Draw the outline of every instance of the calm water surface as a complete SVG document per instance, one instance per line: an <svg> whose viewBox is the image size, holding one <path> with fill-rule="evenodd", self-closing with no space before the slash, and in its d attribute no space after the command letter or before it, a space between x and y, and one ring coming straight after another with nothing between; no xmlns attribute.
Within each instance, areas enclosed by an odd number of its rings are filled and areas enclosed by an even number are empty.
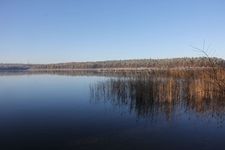
<svg viewBox="0 0 225 150"><path fill-rule="evenodd" d="M0 150L36 150L54 149L67 150L92 149L181 149L225 149L225 141L224 104L214 100L215 95L205 94L196 94L195 89L206 85L202 85L201 80L194 81L190 80L166 78L134 78L102 76L75 76L39 74L41 75L6 75L0 76Z"/></svg>

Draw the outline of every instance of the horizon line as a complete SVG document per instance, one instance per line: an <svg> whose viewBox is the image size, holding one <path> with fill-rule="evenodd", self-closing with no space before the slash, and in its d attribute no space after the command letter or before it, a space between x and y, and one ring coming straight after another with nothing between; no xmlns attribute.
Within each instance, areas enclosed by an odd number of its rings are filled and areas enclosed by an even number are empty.
<svg viewBox="0 0 225 150"><path fill-rule="evenodd" d="M16 63L18 62L12 63L8 63L0 62L1 65L22 65L20 64L27 65L44 65L59 64L77 63L88 63L103 62L118 61L124 61L139 60L165 60L169 59L167 60L178 59L186 59L184 58L190 59L205 58L209 58L218 59L225 60L224 58L218 57L213 56L215 57L199 56L197 57L180 57L164 58L138 58L122 59L111 59L91 61L73 61L63 62L47 63Z"/></svg>

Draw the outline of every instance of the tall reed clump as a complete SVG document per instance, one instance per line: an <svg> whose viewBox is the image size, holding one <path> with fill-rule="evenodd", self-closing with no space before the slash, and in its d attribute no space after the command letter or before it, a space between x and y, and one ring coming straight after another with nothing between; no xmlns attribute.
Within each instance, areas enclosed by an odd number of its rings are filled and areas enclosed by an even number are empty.
<svg viewBox="0 0 225 150"><path fill-rule="evenodd" d="M219 60L209 56L205 49L205 48L204 44L202 49L200 48L192 47L196 50L203 54L204 56L208 61L210 67L204 72L204 76L208 76L208 81L212 83L215 87L214 91L212 92L218 92L220 96L221 97L225 98L225 60L221 59Z"/></svg>

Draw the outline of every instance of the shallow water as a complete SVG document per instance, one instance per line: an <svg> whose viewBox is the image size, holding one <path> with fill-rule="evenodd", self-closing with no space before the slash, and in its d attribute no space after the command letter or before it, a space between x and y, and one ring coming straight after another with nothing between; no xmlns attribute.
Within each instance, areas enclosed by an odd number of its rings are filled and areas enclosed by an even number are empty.
<svg viewBox="0 0 225 150"><path fill-rule="evenodd" d="M184 79L143 77L134 78L126 77L87 75L89 76L81 75L72 76L47 74L25 75L27 74L15 75L2 75L0 78L0 149L4 150L45 149L58 149L63 150L72 149L74 150L83 149L162 149L225 149L225 129L224 116L225 108L222 102L214 95L210 93L203 93L199 94L194 90L205 86L210 88L210 85L204 84L199 80L188 80Z"/></svg>

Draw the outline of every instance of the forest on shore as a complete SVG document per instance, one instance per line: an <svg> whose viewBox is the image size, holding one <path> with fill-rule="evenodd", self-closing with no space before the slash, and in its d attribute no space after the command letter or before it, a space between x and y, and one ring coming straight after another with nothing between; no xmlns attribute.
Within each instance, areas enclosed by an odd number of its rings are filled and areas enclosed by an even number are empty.
<svg viewBox="0 0 225 150"><path fill-rule="evenodd" d="M111 69L122 68L126 69L149 68L160 68L164 69L177 68L201 68L214 67L225 68L225 61L224 59L212 57L213 58L203 57L200 57L196 58L183 58L161 59L143 59L121 60L104 61L86 62L71 62L67 63L47 64L3 64L5 63L0 64L0 69L1 71L8 70L43 70L54 69L58 70L63 69L75 69L73 70L80 69L108 69L113 68Z"/></svg>

